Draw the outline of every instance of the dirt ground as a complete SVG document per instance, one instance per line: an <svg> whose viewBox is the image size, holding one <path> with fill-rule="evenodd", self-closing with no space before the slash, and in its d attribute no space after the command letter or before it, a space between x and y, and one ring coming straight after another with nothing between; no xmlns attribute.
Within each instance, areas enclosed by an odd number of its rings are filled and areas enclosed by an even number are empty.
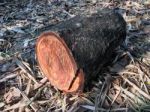
<svg viewBox="0 0 150 112"><path fill-rule="evenodd" d="M132 0L128 1L120 0L1 0L0 3L0 111L5 112L51 112L89 112L93 111L100 112L104 111L123 112L146 112L150 111L150 0ZM37 63L35 55L35 43L39 34L48 30L52 26L60 22L71 18L79 14L93 13L104 8L109 8L111 9L116 8L124 18L127 23L127 36L125 42L120 47L116 49L116 55L113 62L104 68L97 79L98 80L92 82L94 86L88 91L80 95L68 95L64 94L52 86L42 74Z"/></svg>

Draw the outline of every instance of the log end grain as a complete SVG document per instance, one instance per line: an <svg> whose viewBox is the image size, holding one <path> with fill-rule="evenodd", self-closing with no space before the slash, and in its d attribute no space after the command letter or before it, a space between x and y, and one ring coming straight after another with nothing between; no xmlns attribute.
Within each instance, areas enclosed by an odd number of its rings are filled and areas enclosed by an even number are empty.
<svg viewBox="0 0 150 112"><path fill-rule="evenodd" d="M50 83L57 88L65 92L69 92L70 93L80 91L82 91L84 82L84 75L82 70L78 70L76 63L71 53L71 52L65 43L62 38L59 37L56 33L50 32L46 32L39 36L39 39L37 40L36 49L36 53L38 62L40 66L40 68L43 72L45 76L49 79Z"/></svg>

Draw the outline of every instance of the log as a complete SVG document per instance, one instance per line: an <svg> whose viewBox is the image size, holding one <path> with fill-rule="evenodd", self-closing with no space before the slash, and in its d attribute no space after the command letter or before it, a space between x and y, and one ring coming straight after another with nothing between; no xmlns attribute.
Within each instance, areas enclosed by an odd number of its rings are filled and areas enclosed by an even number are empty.
<svg viewBox="0 0 150 112"><path fill-rule="evenodd" d="M36 44L36 53L38 62L41 69L45 75L50 81L52 85L61 90L67 92L75 92L83 90L83 86L87 83L93 78L97 77L97 76L104 64L108 62L111 58L114 50L125 40L126 34L126 23L121 15L113 10L104 10L93 14L83 15L74 16L75 17L58 24L50 28L49 32L45 32L39 36L38 40Z"/></svg>

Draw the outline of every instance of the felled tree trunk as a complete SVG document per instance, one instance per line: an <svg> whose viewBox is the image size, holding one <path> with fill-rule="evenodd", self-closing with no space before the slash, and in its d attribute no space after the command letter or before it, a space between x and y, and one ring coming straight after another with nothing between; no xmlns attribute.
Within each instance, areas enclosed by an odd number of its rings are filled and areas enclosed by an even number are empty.
<svg viewBox="0 0 150 112"><path fill-rule="evenodd" d="M61 23L54 26L49 29L49 32L40 35L36 45L36 51L37 57L40 67L43 72L49 79L52 85L63 91L70 92L74 92L82 90L84 84L94 77L96 77L103 65L108 62L111 58L111 56L116 47L118 47L124 40L126 36L126 24L124 20L121 15L120 15L114 11L106 10L93 14L89 15L79 15L73 18Z"/></svg>

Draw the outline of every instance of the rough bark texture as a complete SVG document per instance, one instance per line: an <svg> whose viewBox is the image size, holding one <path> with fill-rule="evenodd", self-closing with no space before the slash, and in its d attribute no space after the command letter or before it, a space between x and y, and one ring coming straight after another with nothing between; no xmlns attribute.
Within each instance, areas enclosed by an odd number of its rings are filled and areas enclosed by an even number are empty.
<svg viewBox="0 0 150 112"><path fill-rule="evenodd" d="M85 80L86 82L93 77L97 76L97 75L104 64L110 60L112 54L116 47L118 47L124 40L126 36L126 23L122 17L122 16L117 13L114 11L107 10L103 10L103 11L93 14L89 15L79 15L73 18L61 23L54 26L49 29L49 31L52 31L57 33L64 40L68 47L71 51L79 69L82 68L85 75Z"/></svg>

